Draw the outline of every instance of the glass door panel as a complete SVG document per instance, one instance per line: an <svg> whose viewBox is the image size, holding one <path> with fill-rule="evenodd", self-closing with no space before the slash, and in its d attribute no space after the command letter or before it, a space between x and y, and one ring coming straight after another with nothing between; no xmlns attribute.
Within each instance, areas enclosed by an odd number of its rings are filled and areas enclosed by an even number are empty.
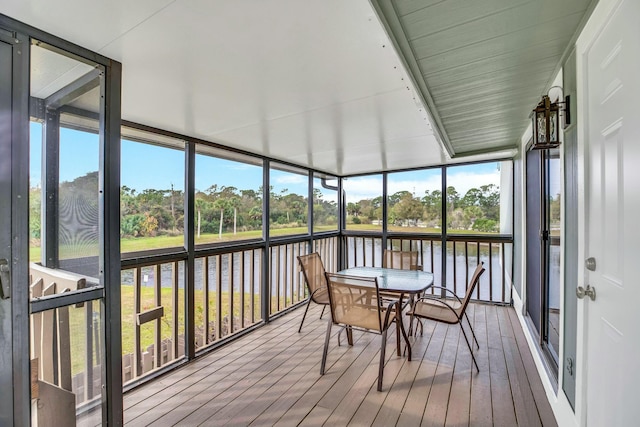
<svg viewBox="0 0 640 427"><path fill-rule="evenodd" d="M560 279L561 207L561 189L560 185L561 179L560 160L558 150L551 150L546 155L546 164L547 175L545 192L546 208L546 223L549 237L547 241L546 262L548 267L547 276L545 315L546 322L545 335L545 340L550 354L556 365L558 364L560 320L561 316L560 307L560 289L561 283Z"/></svg>
<svg viewBox="0 0 640 427"><path fill-rule="evenodd" d="M104 386L104 314L101 309L104 299L104 285L102 278L101 234L103 230L101 150L104 137L104 68L34 40L31 46L30 94L31 98L29 208L29 263L31 400L31 425L72 425L87 422L101 424Z"/></svg>

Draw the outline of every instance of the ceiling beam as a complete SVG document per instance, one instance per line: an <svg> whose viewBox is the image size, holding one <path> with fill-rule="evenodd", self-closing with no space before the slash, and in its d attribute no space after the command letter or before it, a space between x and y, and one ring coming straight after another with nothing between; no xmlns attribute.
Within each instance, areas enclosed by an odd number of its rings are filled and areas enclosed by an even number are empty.
<svg viewBox="0 0 640 427"><path fill-rule="evenodd" d="M44 100L45 108L50 109L57 109L68 104L89 91L100 85L100 79L101 71L97 69L94 69L51 95Z"/></svg>

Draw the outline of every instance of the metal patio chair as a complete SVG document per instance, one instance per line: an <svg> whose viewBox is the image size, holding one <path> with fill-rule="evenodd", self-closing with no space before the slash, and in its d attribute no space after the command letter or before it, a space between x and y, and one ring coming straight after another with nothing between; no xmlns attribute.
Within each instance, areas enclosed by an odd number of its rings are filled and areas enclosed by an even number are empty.
<svg viewBox="0 0 640 427"><path fill-rule="evenodd" d="M443 289L452 295L452 298L443 298L433 295L426 295L418 299L407 313L410 317L411 326L413 323L413 319L418 318L429 319L450 324L459 324L477 370L479 370L472 348L463 327L462 318L465 317L466 319L476 344L479 350L479 345L470 321L466 314L466 310L472 294L481 276L485 270L483 266L483 262L480 262L476 268L468 286L464 297L462 300L452 291L444 287L438 286L432 287L435 289Z"/></svg>
<svg viewBox="0 0 640 427"><path fill-rule="evenodd" d="M422 270L422 267L418 265L419 251L406 251L385 249L383 256L383 268L389 268L405 270ZM382 297L387 300L397 299L397 295L381 291ZM414 302L410 300L402 303L402 309L404 310L408 304L412 304ZM412 335L412 324L410 324L409 335Z"/></svg>
<svg viewBox="0 0 640 427"><path fill-rule="evenodd" d="M392 301L383 307L376 278L348 276L326 273L331 313L331 319L328 323L325 340L320 373L324 375L332 324L346 326L349 344L352 344L352 330L354 329L365 332L375 333L381 335L381 346L377 390L381 391L382 387L385 358L385 353L388 328L395 318L395 312L398 308L398 301Z"/></svg>
<svg viewBox="0 0 640 427"><path fill-rule="evenodd" d="M297 257L304 277L309 294L309 298L305 310L298 332L300 333L309 308L312 301L317 304L324 306L320 318L321 319L328 304L329 306L329 299L327 289L324 265L318 253L315 252L310 254Z"/></svg>
<svg viewBox="0 0 640 427"><path fill-rule="evenodd" d="M418 264L418 258L419 254L418 251L405 251L385 249L383 257L383 268L390 268L408 270L422 270Z"/></svg>

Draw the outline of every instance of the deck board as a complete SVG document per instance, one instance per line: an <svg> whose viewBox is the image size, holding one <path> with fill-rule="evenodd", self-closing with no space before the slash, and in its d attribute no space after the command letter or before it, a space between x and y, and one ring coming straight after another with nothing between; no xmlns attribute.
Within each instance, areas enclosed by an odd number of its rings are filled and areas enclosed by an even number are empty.
<svg viewBox="0 0 640 427"><path fill-rule="evenodd" d="M383 392L376 391L380 346L380 335L354 332L354 346L347 345L344 335L341 346L337 345L338 328L333 328L325 376L319 374L326 322L318 319L321 308L312 304L302 333L297 332L303 308L285 315L231 343L125 395L125 424L130 426L167 425L241 426L340 425L413 426L424 425L455 426L484 425L557 426L513 307L471 304L468 311L481 348L473 348L481 372L476 372L459 326L424 322L424 333L411 337L413 349L411 362L404 356L396 356L395 328L390 329L386 347Z"/></svg>

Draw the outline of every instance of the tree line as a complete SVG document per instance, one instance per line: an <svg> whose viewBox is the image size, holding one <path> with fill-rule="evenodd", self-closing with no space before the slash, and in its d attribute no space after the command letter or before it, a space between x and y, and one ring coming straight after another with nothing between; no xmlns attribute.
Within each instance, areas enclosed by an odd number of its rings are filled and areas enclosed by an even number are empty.
<svg viewBox="0 0 640 427"><path fill-rule="evenodd" d="M460 195L453 186L448 186L444 199L440 190L426 191L421 198L408 191L399 191L388 197L388 223L395 226L440 228L442 224L442 202L446 202L446 214L449 228L489 232L499 232L500 198L499 186L489 184L468 190L464 195ZM214 184L204 190L197 191L195 197L195 212L196 234L220 234L262 229L263 219L262 186L254 190ZM127 186L122 186L120 190L121 218L121 237L125 238L164 235L181 235L184 231L184 192L173 187L166 189L146 189L140 192ZM305 227L308 221L308 197L290 192L286 189L276 192L271 187L270 196L269 224L272 228ZM366 224L382 220L382 196L348 203L346 207L347 221L353 224ZM316 188L313 193L313 213L315 225L336 225L338 216L336 197L326 201L322 192ZM75 191L95 193L97 187L97 173L93 172L70 182L61 183L61 192ZM31 238L40 239L40 188L32 188L30 196L31 213L30 218ZM559 203L559 197L551 199L553 212Z"/></svg>
<svg viewBox="0 0 640 427"><path fill-rule="evenodd" d="M442 224L442 204L444 199L446 204L446 215L449 229L473 230L483 232L499 232L500 194L499 187L494 184L489 184L475 188L471 188L462 197L452 185L448 187L444 198L440 190L430 191L426 189L424 196L418 197L408 191L399 191L388 197L388 220L390 225L403 226L421 226L431 228L440 228ZM382 197L377 197L347 204L348 222L359 224L382 220Z"/></svg>
<svg viewBox="0 0 640 427"><path fill-rule="evenodd" d="M195 191L195 229L196 235L232 233L255 230L261 230L263 219L263 191L261 186L257 189L239 189L233 186L221 186L214 184L202 191ZM184 191L171 189L146 189L139 193L134 189L124 186L121 189L121 237L132 237L182 234L184 229ZM269 220L271 227L279 228L307 226L308 217L308 198L296 193L290 193L287 188L275 193L272 186L270 192L270 203ZM323 200L323 193L314 188L313 213L316 224L337 224L337 202Z"/></svg>

